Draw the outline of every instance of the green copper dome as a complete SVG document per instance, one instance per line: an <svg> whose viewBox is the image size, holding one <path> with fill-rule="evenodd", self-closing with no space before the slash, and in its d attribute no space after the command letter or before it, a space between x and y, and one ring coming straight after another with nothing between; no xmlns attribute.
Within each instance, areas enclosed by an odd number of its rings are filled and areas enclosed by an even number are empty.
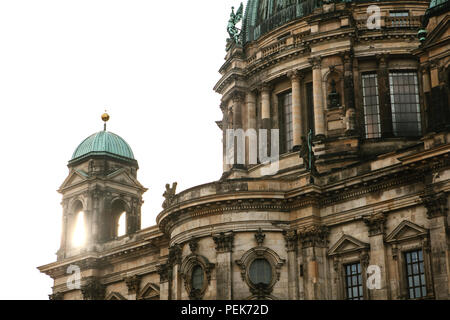
<svg viewBox="0 0 450 320"><path fill-rule="evenodd" d="M429 9L430 7L430 9L436 7L445 3L449 1L447 0L432 0L430 3Z"/></svg>
<svg viewBox="0 0 450 320"><path fill-rule="evenodd" d="M248 0L242 28L243 44L257 39L261 36L282 25L294 20L310 14L316 8L322 5L322 0ZM348 2L348 0L343 0L343 2Z"/></svg>
<svg viewBox="0 0 450 320"><path fill-rule="evenodd" d="M109 156L123 160L134 161L134 156L132 151L130 147L126 141L117 135L113 133L106 131L102 131L92 135L83 141L77 148L73 154L72 158L70 162L74 162L82 159L88 156L103 155Z"/></svg>

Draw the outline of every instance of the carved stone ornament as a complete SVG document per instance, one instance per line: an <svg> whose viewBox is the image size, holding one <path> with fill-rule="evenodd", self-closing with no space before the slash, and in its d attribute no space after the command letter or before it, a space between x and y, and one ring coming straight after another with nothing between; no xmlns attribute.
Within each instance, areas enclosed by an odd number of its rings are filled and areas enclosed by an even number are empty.
<svg viewBox="0 0 450 320"><path fill-rule="evenodd" d="M221 252L231 252L233 248L234 234L233 232L228 233L226 234L223 232L216 236L213 236L213 239L216 245L216 251L220 253Z"/></svg>
<svg viewBox="0 0 450 320"><path fill-rule="evenodd" d="M128 288L129 295L130 294L138 294L140 289L141 277L142 276L136 275L132 276L123 278Z"/></svg>
<svg viewBox="0 0 450 320"><path fill-rule="evenodd" d="M182 247L178 244L176 244L169 248L169 255L168 264L172 266L176 265L176 264L180 265L182 260Z"/></svg>
<svg viewBox="0 0 450 320"><path fill-rule="evenodd" d="M302 243L303 248L314 247L328 247L328 241L329 229L325 226L312 225L304 228L300 230L298 236Z"/></svg>
<svg viewBox="0 0 450 320"><path fill-rule="evenodd" d="M188 244L192 253L195 254L197 253L198 247L198 240L194 238L192 238L189 242Z"/></svg>
<svg viewBox="0 0 450 320"><path fill-rule="evenodd" d="M184 281L184 285L187 292L191 300L201 300L211 282L211 275L215 265L209 261L206 257L194 254L191 254L184 259L181 265L180 269L180 273ZM203 271L204 279L202 288L200 289L192 287L192 272L196 266L200 266Z"/></svg>
<svg viewBox="0 0 450 320"><path fill-rule="evenodd" d="M241 270L241 276L243 280L248 285L251 292L258 298L258 296L263 294L266 296L269 294L276 283L280 279L281 271L282 266L286 263L286 260L280 258L276 252L269 248L260 246L247 251L240 259L235 261ZM272 278L269 284L262 286L258 284L253 284L250 280L250 276L249 272L251 264L257 259L266 259L271 266L272 270Z"/></svg>
<svg viewBox="0 0 450 320"><path fill-rule="evenodd" d="M298 239L297 231L295 230L291 230L287 231L284 231L283 233L286 243L287 252L296 251L297 247Z"/></svg>
<svg viewBox="0 0 450 320"><path fill-rule="evenodd" d="M371 237L379 235L384 235L386 218L384 213L380 212L372 215L365 218L364 219L365 224L368 226L369 230L369 236Z"/></svg>
<svg viewBox="0 0 450 320"><path fill-rule="evenodd" d="M163 209L165 209L169 207L171 205L176 194L177 182L172 183L172 187L170 187L170 184L166 184L166 190L163 194L163 196L165 199L162 205Z"/></svg>
<svg viewBox="0 0 450 320"><path fill-rule="evenodd" d="M157 272L160 276L160 283L168 282L171 275L171 267L167 264L161 264L157 266Z"/></svg>
<svg viewBox="0 0 450 320"><path fill-rule="evenodd" d="M255 237L256 241L259 246L263 246L262 245L264 242L266 235L263 233L261 228L259 228L259 229L255 235Z"/></svg>
<svg viewBox="0 0 450 320"><path fill-rule="evenodd" d="M57 292L49 295L49 300L57 301L62 300L64 300L64 294L60 292Z"/></svg>
<svg viewBox="0 0 450 320"><path fill-rule="evenodd" d="M448 198L447 193L441 192L439 193L431 193L424 196L422 198L423 203L427 210L427 215L430 220L437 217L447 216L448 212Z"/></svg>
<svg viewBox="0 0 450 320"><path fill-rule="evenodd" d="M83 297L84 300L103 300L105 297L105 286L96 278L92 278L87 280L85 284L81 286L81 290Z"/></svg>

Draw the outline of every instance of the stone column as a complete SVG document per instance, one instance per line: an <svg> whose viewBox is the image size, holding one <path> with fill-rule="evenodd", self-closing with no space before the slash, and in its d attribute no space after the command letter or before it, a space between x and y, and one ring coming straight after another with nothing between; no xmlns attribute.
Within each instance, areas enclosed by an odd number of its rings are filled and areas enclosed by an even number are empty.
<svg viewBox="0 0 450 320"><path fill-rule="evenodd" d="M270 98L271 90L270 86L266 84L261 87L261 101L262 105L261 110L262 128L265 129L270 129L271 127L271 110Z"/></svg>
<svg viewBox="0 0 450 320"><path fill-rule="evenodd" d="M257 156L258 158L257 151L257 136L258 138L257 132L256 103L256 96L253 91L248 91L246 95L247 117L247 129L250 135L246 137L246 164L251 165L257 164ZM256 152L256 158L252 158L250 152ZM251 139L252 135L251 131L255 130L254 131L254 140ZM255 144L254 146L250 144Z"/></svg>
<svg viewBox="0 0 450 320"><path fill-rule="evenodd" d="M172 271L173 269L172 278L169 274L169 279L171 279L171 291L170 295L172 300L181 300L182 278L180 272L180 268L182 261L182 247L179 245L175 245L169 248L169 258L168 263Z"/></svg>
<svg viewBox="0 0 450 320"><path fill-rule="evenodd" d="M170 266L167 264L161 264L157 266L157 271L160 276L160 300L170 300L171 298L171 293L170 282L169 280L172 276L172 272Z"/></svg>
<svg viewBox="0 0 450 320"><path fill-rule="evenodd" d="M323 226L312 225L299 231L298 236L302 244L302 249L304 268L304 275L305 299L312 300L319 300L328 299L328 287L329 277L327 267L327 257L328 237L329 231L327 227Z"/></svg>
<svg viewBox="0 0 450 320"><path fill-rule="evenodd" d="M301 147L302 142L301 138L303 130L302 126L301 111L301 90L300 86L301 82L301 76L298 71L288 74L291 80L292 92L292 110L293 132L293 151L299 151Z"/></svg>
<svg viewBox="0 0 450 320"><path fill-rule="evenodd" d="M61 242L60 248L58 251L57 256L58 260L61 260L65 258L65 254L68 248L67 247L69 232L68 228L69 228L68 224L69 220L69 214L68 210L69 210L68 204L69 206L69 202L68 200L64 200L61 204L63 207L62 223Z"/></svg>
<svg viewBox="0 0 450 320"><path fill-rule="evenodd" d="M355 97L354 85L353 74L353 56L352 52L347 52L342 55L342 59L344 64L344 100L346 116L346 135L352 135L357 132L356 125L356 120Z"/></svg>
<svg viewBox="0 0 450 320"><path fill-rule="evenodd" d="M321 58L315 58L309 60L312 65L313 89L314 103L314 112L315 120L314 118L315 128L315 135L318 137L325 137L325 124L324 107L323 96L322 83L321 62Z"/></svg>
<svg viewBox="0 0 450 320"><path fill-rule="evenodd" d="M448 222L447 218L448 212L448 196L445 192L437 193L430 191L422 198L424 204L427 209L427 215L430 222L430 237L432 273L434 281L434 288L435 298L439 300L446 299L450 299L449 280L450 282L450 252L448 242L448 237L447 233L448 227Z"/></svg>
<svg viewBox="0 0 450 320"><path fill-rule="evenodd" d="M246 93L246 101L247 107L248 113L247 111L248 116L247 121L247 128L252 129L256 129L257 125L256 112L256 96L254 92L250 91Z"/></svg>
<svg viewBox="0 0 450 320"><path fill-rule="evenodd" d="M285 238L288 257L288 296L290 300L299 300L299 273L297 267L297 259L298 239L297 232L294 230L284 232L284 236Z"/></svg>
<svg viewBox="0 0 450 320"><path fill-rule="evenodd" d="M232 300L233 298L232 255L234 236L234 232L222 233L212 237L216 245L216 258L217 262L216 271L217 294L216 299L219 300Z"/></svg>
<svg viewBox="0 0 450 320"><path fill-rule="evenodd" d="M83 297L84 300L104 300L105 298L106 289L104 285L101 283L99 279L95 277L90 277L92 278L87 279L84 285L81 286L81 290Z"/></svg>
<svg viewBox="0 0 450 320"><path fill-rule="evenodd" d="M377 300L387 300L391 298L389 293L388 286L386 258L386 252L384 244L384 238L386 217L385 217L384 213L378 213L364 219L364 221L369 228L370 246L370 265L375 265L381 268L381 288L379 289L370 290L370 295L372 299Z"/></svg>
<svg viewBox="0 0 450 320"><path fill-rule="evenodd" d="M124 280L128 289L128 300L137 300L137 297L139 293L141 280L141 277L137 275L133 275L135 276L125 277Z"/></svg>

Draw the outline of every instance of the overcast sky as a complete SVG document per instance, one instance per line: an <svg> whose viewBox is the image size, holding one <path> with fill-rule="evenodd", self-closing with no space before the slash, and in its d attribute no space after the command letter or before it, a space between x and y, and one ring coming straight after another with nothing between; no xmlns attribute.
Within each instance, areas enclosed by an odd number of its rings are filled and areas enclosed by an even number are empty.
<svg viewBox="0 0 450 320"><path fill-rule="evenodd" d="M0 68L1 200L0 245L2 249L0 299L48 299L53 281L35 268L53 262L60 243L61 195L56 192L68 174L67 163L78 144L88 136L102 129L101 115L106 107L111 116L108 129L124 138L131 146L140 166L137 179L150 190L144 196L143 227L154 225L156 216L160 212L165 183L178 181L178 191L221 178L221 133L214 121L221 120L220 97L212 89L220 77L218 71L225 58L226 28L231 6L238 6L241 1L221 0L0 0Z"/></svg>

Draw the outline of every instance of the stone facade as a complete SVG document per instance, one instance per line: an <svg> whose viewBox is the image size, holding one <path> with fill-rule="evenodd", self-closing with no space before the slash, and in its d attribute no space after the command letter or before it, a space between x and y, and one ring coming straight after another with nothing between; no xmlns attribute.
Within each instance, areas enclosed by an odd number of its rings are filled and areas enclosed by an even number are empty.
<svg viewBox="0 0 450 320"><path fill-rule="evenodd" d="M156 226L140 230L140 208L145 190L137 181L137 165L112 162L117 171L94 175L87 162L72 165L69 176L60 190L63 195L64 231L57 262L38 268L55 280L51 299L159 299L163 300L210 299L450 299L450 236L448 211L450 191L449 71L450 37L448 6L439 10L428 9L429 1L398 1L331 2L315 8L310 14L273 29L255 40L242 45L229 43L225 64L220 68L221 78L214 89L222 95L223 120L217 122L224 135L224 172L221 180L192 188L171 196L158 216ZM228 163L230 152L226 146L227 129L255 129L281 130L279 169L273 176L265 174L268 164L259 158L253 164L249 152L252 147L250 134L245 137L243 162ZM395 77L403 73L418 81L406 84L417 87L418 109L410 126L417 128L417 134L405 134L398 119L403 111L396 106ZM87 215L88 240L83 249L72 249L69 243L74 213L78 207ZM116 200L123 201L129 228L124 236L115 238L110 226L115 224L113 205ZM309 132L313 133L314 170L310 170L300 155ZM372 30L367 25L367 7L375 3L381 8L381 28ZM67 284L74 276L66 270L74 265L81 269L80 288L69 288ZM367 103L369 79L376 88L373 106ZM428 33L425 40L416 37L423 21ZM281 96L291 93L287 111ZM288 129L286 123L286 112L290 112L292 125ZM99 166L112 160L96 160ZM369 114L369 106L378 110Z"/></svg>

